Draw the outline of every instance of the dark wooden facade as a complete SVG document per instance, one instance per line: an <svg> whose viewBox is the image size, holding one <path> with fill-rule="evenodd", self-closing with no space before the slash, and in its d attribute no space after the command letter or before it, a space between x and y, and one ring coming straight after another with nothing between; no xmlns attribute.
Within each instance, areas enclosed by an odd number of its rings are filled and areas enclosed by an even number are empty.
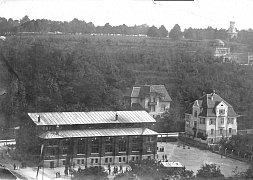
<svg viewBox="0 0 253 180"><path fill-rule="evenodd" d="M51 113L38 113L39 115L31 113L21 128L17 141L19 150L26 149L30 154L32 150L35 157L42 159L45 167L55 167L64 166L66 163L71 165L82 166L117 164L123 164L133 160L149 159L155 159L157 155L157 133L149 129L156 121L145 111L136 112L132 111L120 111L116 112L104 112L95 112L90 116L94 118L93 121L85 119L87 114L82 112L74 114L75 113L67 112L67 118L60 113L55 114ZM80 117L77 119L68 120L75 115ZM26 138L26 143L22 140ZM41 155L41 146L43 150Z"/></svg>
<svg viewBox="0 0 253 180"><path fill-rule="evenodd" d="M64 166L65 164L67 153L69 147L68 143L72 140L73 146L73 152L71 155L71 164L74 164L80 166L98 165L113 164L127 163L132 160L144 159L149 158L153 159L156 158L157 150L157 136L155 135L153 136L128 136L98 137L79 138L59 139L52 139L44 140L44 161L45 165L50 167L50 164L55 167L60 166Z"/></svg>

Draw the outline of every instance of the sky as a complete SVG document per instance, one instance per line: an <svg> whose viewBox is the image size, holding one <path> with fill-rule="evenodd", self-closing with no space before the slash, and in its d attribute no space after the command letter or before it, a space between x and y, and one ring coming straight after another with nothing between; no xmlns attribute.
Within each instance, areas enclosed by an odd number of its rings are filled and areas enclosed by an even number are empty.
<svg viewBox="0 0 253 180"><path fill-rule="evenodd" d="M96 26L108 23L113 26L124 24L129 26L145 24L150 26L155 25L157 28L163 25L170 30L175 24L179 24L182 30L189 27L196 28L206 28L210 26L214 28L219 28L228 29L230 21L235 21L235 25L238 30L253 28L253 22L251 19L253 16L253 0L205 0L183 1L174 1L132 0L0 0L0 17L20 19L26 15L28 15L30 19L46 19L64 21L70 21L75 18L89 22L93 22Z"/></svg>

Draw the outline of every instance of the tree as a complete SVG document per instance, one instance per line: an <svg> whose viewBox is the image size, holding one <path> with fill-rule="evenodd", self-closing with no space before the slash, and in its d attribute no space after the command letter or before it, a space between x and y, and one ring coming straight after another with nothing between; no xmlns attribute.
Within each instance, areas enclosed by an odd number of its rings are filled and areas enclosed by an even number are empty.
<svg viewBox="0 0 253 180"><path fill-rule="evenodd" d="M202 165L201 169L199 169L196 175L199 178L213 178L217 179L218 178L223 179L224 177L225 176L221 173L220 168L221 167L217 167L216 164L204 164L206 165Z"/></svg>
<svg viewBox="0 0 253 180"><path fill-rule="evenodd" d="M158 30L161 38L162 37L167 37L168 33L167 29L163 26L165 25L162 25Z"/></svg>
<svg viewBox="0 0 253 180"><path fill-rule="evenodd" d="M182 38L182 34L180 26L177 24L172 28L172 29L169 34L169 37L174 40L178 40Z"/></svg>
<svg viewBox="0 0 253 180"><path fill-rule="evenodd" d="M20 24L22 24L26 22L30 21L29 17L26 15L20 20Z"/></svg>
<svg viewBox="0 0 253 180"><path fill-rule="evenodd" d="M150 27L147 33L147 36L152 37L160 37L159 31L158 30L155 26L151 26L153 27Z"/></svg>

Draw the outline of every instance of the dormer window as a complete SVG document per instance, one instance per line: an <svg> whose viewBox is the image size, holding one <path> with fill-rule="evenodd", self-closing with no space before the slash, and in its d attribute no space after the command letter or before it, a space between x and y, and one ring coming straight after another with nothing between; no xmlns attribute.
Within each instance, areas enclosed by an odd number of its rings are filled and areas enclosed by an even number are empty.
<svg viewBox="0 0 253 180"><path fill-rule="evenodd" d="M224 115L225 113L225 109L219 109L219 115Z"/></svg>

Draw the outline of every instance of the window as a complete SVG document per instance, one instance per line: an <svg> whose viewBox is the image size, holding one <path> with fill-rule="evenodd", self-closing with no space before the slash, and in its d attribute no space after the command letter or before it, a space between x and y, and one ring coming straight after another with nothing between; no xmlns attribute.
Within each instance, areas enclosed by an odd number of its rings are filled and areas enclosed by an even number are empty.
<svg viewBox="0 0 253 180"><path fill-rule="evenodd" d="M58 145L58 144L57 140L53 139L51 139L48 141L48 145L51 146Z"/></svg>
<svg viewBox="0 0 253 180"><path fill-rule="evenodd" d="M155 106L151 106L151 112L155 112Z"/></svg>
<svg viewBox="0 0 253 180"><path fill-rule="evenodd" d="M221 123L223 126L224 122L224 118L221 118Z"/></svg>
<svg viewBox="0 0 253 180"><path fill-rule="evenodd" d="M105 158L105 163L108 163L108 158Z"/></svg>
<svg viewBox="0 0 253 180"><path fill-rule="evenodd" d="M121 162L121 157L119 157L119 162Z"/></svg>
<svg viewBox="0 0 253 180"><path fill-rule="evenodd" d="M111 152L113 152L113 144L114 140L113 142L114 138L110 137L106 137L105 140L105 151L106 153Z"/></svg>
<svg viewBox="0 0 253 180"><path fill-rule="evenodd" d="M63 145L62 150L62 155L66 155L67 154L68 144L68 140L66 139L62 141L62 147Z"/></svg>
<svg viewBox="0 0 253 180"><path fill-rule="evenodd" d="M123 162L127 161L126 160L125 156L124 158L123 156Z"/></svg>
<svg viewBox="0 0 253 180"><path fill-rule="evenodd" d="M119 139L119 152L126 152L126 137L122 137L120 138Z"/></svg>
<svg viewBox="0 0 253 180"><path fill-rule="evenodd" d="M223 134L223 129L220 129L220 134Z"/></svg>
<svg viewBox="0 0 253 180"><path fill-rule="evenodd" d="M225 109L219 109L219 115L225 115Z"/></svg>
<svg viewBox="0 0 253 180"><path fill-rule="evenodd" d="M63 165L65 165L65 160L62 161Z"/></svg>
<svg viewBox="0 0 253 180"><path fill-rule="evenodd" d="M149 152L151 152L151 145L148 145L147 150Z"/></svg>
<svg viewBox="0 0 253 180"><path fill-rule="evenodd" d="M94 163L94 159L92 157L91 162L92 165Z"/></svg>
<svg viewBox="0 0 253 180"><path fill-rule="evenodd" d="M141 137L139 136L134 136L132 140L132 151L140 151L140 147Z"/></svg>
<svg viewBox="0 0 253 180"><path fill-rule="evenodd" d="M205 118L200 118L200 124L205 124Z"/></svg>
<svg viewBox="0 0 253 180"><path fill-rule="evenodd" d="M210 118L209 125L214 125L215 123L215 119L213 117L211 120Z"/></svg>
<svg viewBox="0 0 253 180"><path fill-rule="evenodd" d="M132 157L132 161L135 161L135 157Z"/></svg>
<svg viewBox="0 0 253 180"><path fill-rule="evenodd" d="M50 156L55 156L55 149L54 148L50 148Z"/></svg>
<svg viewBox="0 0 253 180"><path fill-rule="evenodd" d="M91 143L91 153L99 153L99 139L95 137L96 138L92 138Z"/></svg>
<svg viewBox="0 0 253 180"><path fill-rule="evenodd" d="M197 128L197 121L194 121L194 127Z"/></svg>
<svg viewBox="0 0 253 180"><path fill-rule="evenodd" d="M163 103L161 106L161 110L164 111L166 110L166 107Z"/></svg>
<svg viewBox="0 0 253 180"><path fill-rule="evenodd" d="M67 147L63 147L62 150L62 155L66 155L67 153Z"/></svg>
<svg viewBox="0 0 253 180"><path fill-rule="evenodd" d="M139 158L139 157L137 155L136 160L137 162Z"/></svg>
<svg viewBox="0 0 253 180"><path fill-rule="evenodd" d="M214 134L214 129L211 129L211 134Z"/></svg>
<svg viewBox="0 0 253 180"><path fill-rule="evenodd" d="M151 156L148 156L148 159L151 159Z"/></svg>
<svg viewBox="0 0 253 180"><path fill-rule="evenodd" d="M229 134L233 133L232 132L232 128L229 128Z"/></svg>
<svg viewBox="0 0 253 180"><path fill-rule="evenodd" d="M234 122L234 118L228 118L228 124L233 124Z"/></svg>
<svg viewBox="0 0 253 180"><path fill-rule="evenodd" d="M78 159L77 162L77 164L80 164L80 159Z"/></svg>
<svg viewBox="0 0 253 180"><path fill-rule="evenodd" d="M82 164L84 164L84 159L82 159Z"/></svg>
<svg viewBox="0 0 253 180"><path fill-rule="evenodd" d="M147 142L153 142L154 140L153 136L147 136L147 140L146 138Z"/></svg>
<svg viewBox="0 0 253 180"><path fill-rule="evenodd" d="M82 138L78 140L77 147L77 154L85 154L85 139L82 139Z"/></svg>
<svg viewBox="0 0 253 180"><path fill-rule="evenodd" d="M112 158L110 158L110 162L112 162Z"/></svg>
<svg viewBox="0 0 253 180"><path fill-rule="evenodd" d="M194 111L194 117L197 117L197 111Z"/></svg>
<svg viewBox="0 0 253 180"><path fill-rule="evenodd" d="M98 163L98 159L96 157L95 161L96 165Z"/></svg>

